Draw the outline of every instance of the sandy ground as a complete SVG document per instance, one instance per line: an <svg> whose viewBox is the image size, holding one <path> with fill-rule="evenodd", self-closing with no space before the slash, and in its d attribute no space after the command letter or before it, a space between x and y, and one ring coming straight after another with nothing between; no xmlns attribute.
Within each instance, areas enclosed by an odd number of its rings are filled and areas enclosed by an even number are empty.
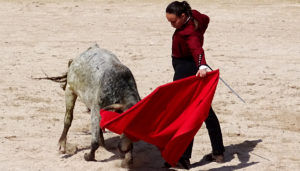
<svg viewBox="0 0 300 171"><path fill-rule="evenodd" d="M171 48L171 37L174 31L166 20L164 11L169 1L140 1L136 0L119 1L115 0L101 1L81 1L77 0L53 1L8 1L0 0L0 7L0 115L0 170L125 170L120 167L121 160L118 155L116 145L119 140L117 135L109 132L105 134L106 148L100 147L96 154L96 162L85 162L82 156L89 150L90 138L90 117L83 103L78 101L75 111L73 124L68 135L68 154L58 154L57 143L62 130L65 106L64 101L64 93L57 83L44 80L40 81L31 79L31 77L43 77L45 72L50 76L60 75L66 71L68 60L77 56L90 46L97 42L101 47L108 49L117 55L121 61L131 69L136 79L140 95L144 97L157 87L172 80L173 71L170 58ZM202 127L195 138L192 160L192 170L300 170L300 1L240 1L236 0L226 1L204 1L190 0L191 6L210 16L211 22L205 35L205 48L208 63L214 68L219 68L221 75L245 100L245 105L220 82L214 99L213 105L221 124L226 151L224 164L208 163L202 158L211 151L210 143L206 127ZM155 147L143 142L136 142L134 150L134 166L129 170L161 170L164 161Z"/></svg>

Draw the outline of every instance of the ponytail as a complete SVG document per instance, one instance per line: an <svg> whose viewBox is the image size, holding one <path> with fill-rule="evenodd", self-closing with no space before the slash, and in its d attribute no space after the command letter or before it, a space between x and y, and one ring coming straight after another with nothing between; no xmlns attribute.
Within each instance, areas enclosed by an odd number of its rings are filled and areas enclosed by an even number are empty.
<svg viewBox="0 0 300 171"><path fill-rule="evenodd" d="M182 1L182 3L186 10L187 16L192 17L192 10L188 2L184 1Z"/></svg>

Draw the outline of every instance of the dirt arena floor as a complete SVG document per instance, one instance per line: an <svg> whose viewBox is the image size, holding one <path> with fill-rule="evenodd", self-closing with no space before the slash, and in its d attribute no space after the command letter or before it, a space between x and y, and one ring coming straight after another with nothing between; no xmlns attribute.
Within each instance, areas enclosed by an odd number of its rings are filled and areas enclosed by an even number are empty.
<svg viewBox="0 0 300 171"><path fill-rule="evenodd" d="M73 123L68 135L68 150L66 154L59 154L57 145L63 126L65 108L64 93L59 84L45 80L35 80L31 77L55 76L60 75L66 71L68 60L79 55L89 47L96 43L101 47L109 50L118 56L121 61L131 69L136 80L141 97L145 97L158 86L172 81L173 71L171 64L171 43L174 30L165 18L165 8L171 1L147 0L60 0L53 1L33 0L0 0L0 152L0 170L128 170L120 168L121 161L116 146L119 139L118 135L110 132L105 133L106 148L100 147L96 154L96 162L86 162L83 158L84 153L88 152L91 138L90 129L90 115L86 111L85 105L79 100L76 105ZM247 103L242 102L220 81L212 104L221 124L225 148L225 164L207 163L202 157L212 151L207 131L204 124L196 136L191 160L192 166L191 170L230 170L267 170L300 170L300 0L254 0L250 1L234 0L189 0L192 7L209 16L211 20L206 33L204 47L208 64L215 69L219 68L221 76ZM156 147L140 141L134 144L134 164L129 170L166 170L162 168L164 161ZM171 169L182 170L178 167Z"/></svg>

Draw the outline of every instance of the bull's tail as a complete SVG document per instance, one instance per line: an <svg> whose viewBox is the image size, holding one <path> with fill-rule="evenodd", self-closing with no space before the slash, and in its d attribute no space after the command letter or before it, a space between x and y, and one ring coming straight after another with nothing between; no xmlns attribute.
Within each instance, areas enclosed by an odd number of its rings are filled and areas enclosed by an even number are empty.
<svg viewBox="0 0 300 171"><path fill-rule="evenodd" d="M56 82L61 83L61 87L64 91L65 90L67 83L67 78L68 72L66 72L66 73L60 76L53 77L49 77L46 73L43 73L47 76L46 77L42 77L34 78L32 76L32 79L40 80L44 79L49 80ZM69 68L73 60L71 58L68 63L68 68Z"/></svg>

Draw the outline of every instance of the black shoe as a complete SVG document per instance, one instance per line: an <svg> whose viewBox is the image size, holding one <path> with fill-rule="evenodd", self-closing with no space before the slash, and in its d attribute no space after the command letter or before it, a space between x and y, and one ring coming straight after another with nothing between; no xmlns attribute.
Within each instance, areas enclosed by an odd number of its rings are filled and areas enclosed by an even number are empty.
<svg viewBox="0 0 300 171"><path fill-rule="evenodd" d="M172 167L169 163L165 162L164 165L165 168L171 168Z"/></svg>
<svg viewBox="0 0 300 171"><path fill-rule="evenodd" d="M211 154L209 154L204 157L207 161L211 162L224 163L224 155L222 154L217 155Z"/></svg>
<svg viewBox="0 0 300 171"><path fill-rule="evenodd" d="M184 169L189 170L190 168L190 160L189 159L181 158L179 161L179 162L182 166Z"/></svg>

